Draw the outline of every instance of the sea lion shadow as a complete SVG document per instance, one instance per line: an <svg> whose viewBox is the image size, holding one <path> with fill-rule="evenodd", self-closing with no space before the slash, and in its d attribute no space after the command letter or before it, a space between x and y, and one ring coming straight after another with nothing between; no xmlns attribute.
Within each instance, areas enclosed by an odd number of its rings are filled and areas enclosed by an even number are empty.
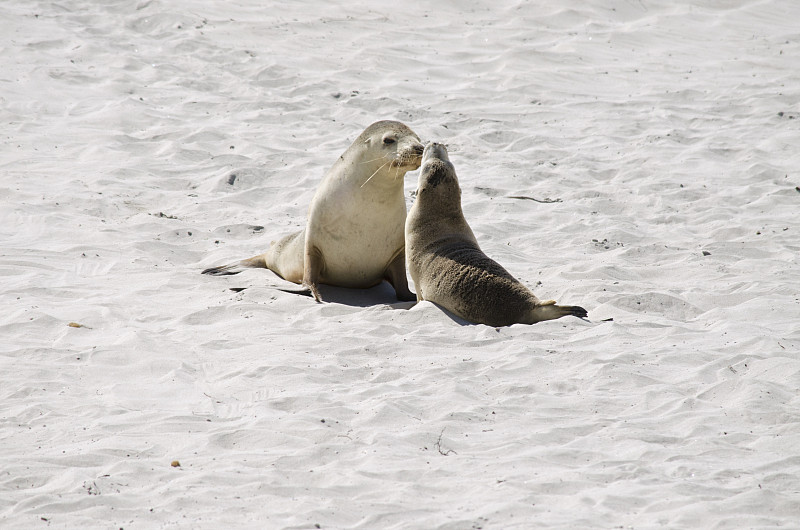
<svg viewBox="0 0 800 530"><path fill-rule="evenodd" d="M450 319L453 323L457 324L463 327L468 326L475 326L479 325L475 323L462 318L456 315L435 302L427 301L428 302L437 309L445 316Z"/></svg>
<svg viewBox="0 0 800 530"><path fill-rule="evenodd" d="M455 323L463 327L470 326L476 326L479 324L464 319L450 312L437 304L434 303L435 306L441 310L443 314L449 318Z"/></svg>
<svg viewBox="0 0 800 530"><path fill-rule="evenodd" d="M384 281L376 286L365 289L359 289L339 287L323 284L319 286L320 293L322 298L325 303L334 303L346 305L354 307L367 307L381 305L401 305L405 303L398 300L394 289L389 283Z"/></svg>
<svg viewBox="0 0 800 530"><path fill-rule="evenodd" d="M487 324L471 322L460 317L434 302L429 302L438 309L453 322L463 327L485 325L499 329L508 326L492 326ZM576 317L577 319L590 324L596 324L597 322L592 321L587 318ZM601 320L601 322L606 322L613 321L613 318ZM539 322L532 324L519 324L524 325L535 325Z"/></svg>

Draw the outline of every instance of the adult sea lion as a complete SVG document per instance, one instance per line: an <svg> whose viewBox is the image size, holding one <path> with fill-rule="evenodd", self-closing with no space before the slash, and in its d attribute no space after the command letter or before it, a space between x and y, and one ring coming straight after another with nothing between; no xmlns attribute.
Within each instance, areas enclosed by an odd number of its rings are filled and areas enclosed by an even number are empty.
<svg viewBox="0 0 800 530"><path fill-rule="evenodd" d="M325 175L311 202L305 229L287 236L272 244L267 252L248 259L204 270L202 274L221 275L236 274L247 268L267 268L289 281L300 284L309 289L316 300L321 301L318 285L323 284L354 288L369 288L386 279L394 288L399 300L414 300L414 294L410 292L405 271L404 230L406 211L403 189L405 173L419 168L423 149L418 136L407 126L397 121L379 121L366 128Z"/></svg>
<svg viewBox="0 0 800 530"><path fill-rule="evenodd" d="M410 273L415 285L418 301L429 300L467 321L494 326L504 326L519 323L530 324L569 315L586 318L588 312L580 306L558 306L553 300L541 301L527 288L497 263L483 253L463 215L461 205L461 192L454 167L451 163L444 144L432 143L425 147L416 198L407 218L405 230L406 254Z"/></svg>

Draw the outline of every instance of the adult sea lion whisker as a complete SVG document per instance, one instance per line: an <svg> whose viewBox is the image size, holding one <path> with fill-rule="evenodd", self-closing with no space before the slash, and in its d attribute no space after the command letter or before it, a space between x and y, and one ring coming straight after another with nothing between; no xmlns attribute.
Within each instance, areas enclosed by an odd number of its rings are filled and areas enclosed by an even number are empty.
<svg viewBox="0 0 800 530"><path fill-rule="evenodd" d="M390 161L392 160L388 161L382 165L367 179L365 181L360 187L363 188L380 170L388 164L392 162Z"/></svg>

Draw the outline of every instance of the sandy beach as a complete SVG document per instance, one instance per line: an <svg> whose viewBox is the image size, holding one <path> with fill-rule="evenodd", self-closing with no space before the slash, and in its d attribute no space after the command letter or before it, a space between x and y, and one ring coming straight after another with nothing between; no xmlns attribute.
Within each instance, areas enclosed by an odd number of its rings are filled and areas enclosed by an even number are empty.
<svg viewBox="0 0 800 530"><path fill-rule="evenodd" d="M511 0L395 4L178 0L32 2L5 0L0 9L0 528L549 529L752 529L800 527L800 24L800 3L789 0L740 1L588 0L566 8L555 2ZM202 269L264 252L272 241L304 226L307 208L324 173L366 126L381 119L402 120L426 141L446 142L461 184L463 210L483 249L541 297L587 308L590 316L499 328L467 324L430 303L400 303L387 283L368 290L322 287L325 303L279 290L294 286L267 270L253 270L225 278L200 275ZM410 209L419 172L405 178L405 196Z"/></svg>

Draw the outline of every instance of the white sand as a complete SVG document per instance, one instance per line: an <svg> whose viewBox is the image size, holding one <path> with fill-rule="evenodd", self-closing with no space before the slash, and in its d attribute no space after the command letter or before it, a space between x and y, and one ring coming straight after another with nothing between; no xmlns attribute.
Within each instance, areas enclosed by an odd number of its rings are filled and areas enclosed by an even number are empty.
<svg viewBox="0 0 800 530"><path fill-rule="evenodd" d="M800 3L790 0L681 2L591 0L571 9L540 1L369 3L292 2L279 8L260 1L160 0L133 2L4 0L0 5L0 523L2 528L529 528L797 528L800 524L800 91ZM461 324L427 302L407 311L386 286L366 292L324 288L325 305L274 289L288 285L266 270L223 279L199 275L201 268L252 255L299 226L321 175L365 126L379 119L400 119L424 139L447 142L462 185L465 214L484 250L544 297L588 308L591 323L573 318L501 329ZM416 188L417 171L406 176L406 195ZM508 196L560 199L547 205Z"/></svg>

